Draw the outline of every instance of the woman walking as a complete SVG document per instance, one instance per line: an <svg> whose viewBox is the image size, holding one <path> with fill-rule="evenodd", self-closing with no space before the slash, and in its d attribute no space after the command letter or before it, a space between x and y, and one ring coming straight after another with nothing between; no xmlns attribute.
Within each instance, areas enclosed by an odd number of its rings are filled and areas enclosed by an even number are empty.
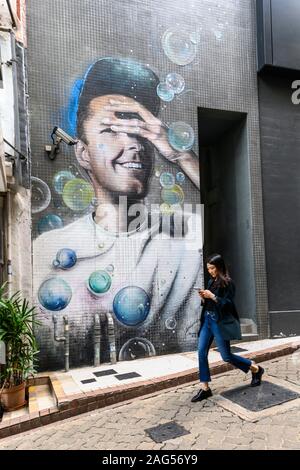
<svg viewBox="0 0 300 470"><path fill-rule="evenodd" d="M235 286L229 275L224 261L221 255L216 254L209 257L207 261L207 269L211 278L208 283L207 289L198 291L202 300L201 302L203 306L200 323L198 350L199 360L199 371L201 388L197 394L190 400L193 402L201 401L213 395L208 384L211 380L208 362L208 353L214 338L223 360L233 365L246 373L251 369L252 375L251 387L260 385L264 369L248 359L231 353L230 346L230 340L237 339L241 339L241 334L239 318L234 303Z"/></svg>

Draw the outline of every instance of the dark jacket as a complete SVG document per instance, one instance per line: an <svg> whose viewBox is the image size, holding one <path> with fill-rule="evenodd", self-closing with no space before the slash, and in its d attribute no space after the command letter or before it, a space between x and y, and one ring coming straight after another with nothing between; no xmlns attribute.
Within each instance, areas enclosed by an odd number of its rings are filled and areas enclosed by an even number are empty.
<svg viewBox="0 0 300 470"><path fill-rule="evenodd" d="M239 317L234 303L235 287L233 281L230 281L228 285L224 287L220 287L214 292L217 298L217 302L215 305L216 310L218 314L218 318L217 322L222 335L224 340L228 340L241 339L241 333ZM200 322L200 328L199 333L200 333L204 320L205 302L202 301L203 308L201 313ZM213 280L211 279L208 283L207 289L210 290Z"/></svg>

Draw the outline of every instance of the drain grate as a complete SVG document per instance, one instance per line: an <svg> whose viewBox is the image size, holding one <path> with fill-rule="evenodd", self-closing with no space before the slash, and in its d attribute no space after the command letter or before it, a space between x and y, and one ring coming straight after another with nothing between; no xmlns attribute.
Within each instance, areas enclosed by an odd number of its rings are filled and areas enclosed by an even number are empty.
<svg viewBox="0 0 300 470"><path fill-rule="evenodd" d="M96 379L92 378L93 379L89 379L81 380L82 385L83 384L88 384L90 383L97 382Z"/></svg>
<svg viewBox="0 0 300 470"><path fill-rule="evenodd" d="M116 378L119 380L124 380L132 378L141 377L141 375L135 372L129 372L131 373L127 373L115 375L115 379Z"/></svg>
<svg viewBox="0 0 300 470"><path fill-rule="evenodd" d="M151 439L157 443L159 443L185 435L190 434L185 428L173 421L152 428L146 429L145 432L149 435Z"/></svg>
<svg viewBox="0 0 300 470"><path fill-rule="evenodd" d="M271 382L263 381L260 386L254 387L249 387L249 385L239 387L222 393L221 396L233 402L246 409L246 410L258 412L265 409L299 398L300 394L282 386L277 385Z"/></svg>
<svg viewBox="0 0 300 470"><path fill-rule="evenodd" d="M97 377L101 377L111 375L117 374L117 372L115 370L111 369L106 369L108 370L98 371L94 372L93 375L95 375Z"/></svg>

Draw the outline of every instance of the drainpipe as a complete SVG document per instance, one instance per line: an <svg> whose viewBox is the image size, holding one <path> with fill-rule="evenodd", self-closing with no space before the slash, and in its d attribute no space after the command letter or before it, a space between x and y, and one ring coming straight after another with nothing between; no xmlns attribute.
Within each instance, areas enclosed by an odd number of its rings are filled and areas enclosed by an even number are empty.
<svg viewBox="0 0 300 470"><path fill-rule="evenodd" d="M100 365L100 350L101 334L100 314L95 314L94 321L94 366L96 367Z"/></svg>
<svg viewBox="0 0 300 470"><path fill-rule="evenodd" d="M17 27L16 20L15 22L15 18L11 5L10 0L6 0L6 3L11 17L12 27L15 28Z"/></svg>
<svg viewBox="0 0 300 470"><path fill-rule="evenodd" d="M12 279L13 275L12 270L12 195L10 190L8 190L7 193L7 287L8 297L12 297Z"/></svg>
<svg viewBox="0 0 300 470"><path fill-rule="evenodd" d="M115 335L115 330L114 326L113 317L111 313L110 312L106 312L106 316L108 324L108 338L110 349L110 362L113 364L117 363L116 358L116 354Z"/></svg>
<svg viewBox="0 0 300 470"><path fill-rule="evenodd" d="M64 351L65 363L65 371L68 372L69 370L69 329L68 318L67 316L63 316L64 328L64 336L59 337L57 334L57 321L58 323L57 315L53 315L54 331L54 340L58 342L64 342L64 346L65 352Z"/></svg>

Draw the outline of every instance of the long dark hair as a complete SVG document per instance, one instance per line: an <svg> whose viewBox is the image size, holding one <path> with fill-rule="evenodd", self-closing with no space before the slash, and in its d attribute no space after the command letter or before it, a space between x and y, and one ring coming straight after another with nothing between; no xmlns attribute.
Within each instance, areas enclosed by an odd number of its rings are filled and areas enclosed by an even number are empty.
<svg viewBox="0 0 300 470"><path fill-rule="evenodd" d="M226 287L230 283L231 279L224 260L222 256L219 254L213 254L208 257L206 261L207 264L210 264L216 267L218 271L218 273L216 281L218 286L221 287Z"/></svg>

